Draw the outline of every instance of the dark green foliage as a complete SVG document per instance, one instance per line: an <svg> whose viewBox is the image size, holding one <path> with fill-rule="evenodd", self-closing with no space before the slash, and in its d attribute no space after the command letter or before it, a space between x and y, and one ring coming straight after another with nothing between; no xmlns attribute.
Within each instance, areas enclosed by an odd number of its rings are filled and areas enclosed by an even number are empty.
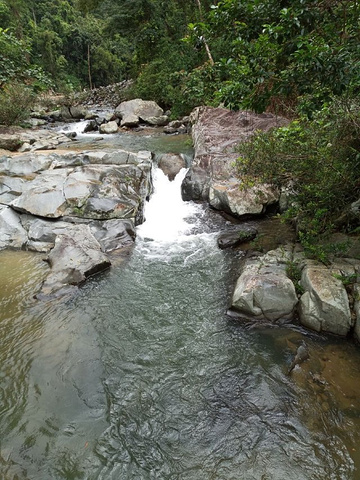
<svg viewBox="0 0 360 480"><path fill-rule="evenodd" d="M33 93L29 88L17 83L13 83L0 91L0 125L11 126L9 125L17 124L28 117L31 107L34 102L34 97Z"/></svg>
<svg viewBox="0 0 360 480"><path fill-rule="evenodd" d="M360 31L359 26L360 4L357 0L329 0L325 1L311 0L242 0L222 0L213 6L207 17L207 22L193 25L191 29L192 39L195 45L201 33L207 36L215 61L214 69L223 77L213 92L214 99L232 108L247 108L260 112L266 109L294 114L295 106L301 111L310 115L319 108L334 95L340 95L346 91L359 92L360 82Z"/></svg>
<svg viewBox="0 0 360 480"><path fill-rule="evenodd" d="M265 133L259 133L248 142L240 145L239 149L240 157L237 164L239 174L245 184L253 184L257 181L267 182L290 190L291 206L286 215L290 218L296 218L299 231L299 238L310 254L319 257L318 244L319 237L331 233L334 229L334 224L346 206L360 197L360 102L348 99L336 99L327 107L318 112L311 121L304 117L293 122L288 126Z"/></svg>

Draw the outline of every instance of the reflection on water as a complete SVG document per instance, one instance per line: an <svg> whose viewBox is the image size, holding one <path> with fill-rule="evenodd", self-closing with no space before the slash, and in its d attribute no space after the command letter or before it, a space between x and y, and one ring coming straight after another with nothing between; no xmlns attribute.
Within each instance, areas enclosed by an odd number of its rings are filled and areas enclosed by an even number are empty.
<svg viewBox="0 0 360 480"><path fill-rule="evenodd" d="M360 352L346 342L311 334L296 326L250 328L225 316L242 253L219 250L216 245L217 230L226 222L198 204L181 205L175 195L169 218L159 212L162 223L149 205L147 217L150 223L141 227L135 248L128 251L127 261L117 263L112 269L93 278L72 299L47 303L35 302L31 296L39 287L47 267L38 256L23 252L0 252L1 305L0 322L1 348L0 479L76 479L283 480L354 480L358 479L360 399L359 390ZM308 343L311 358L287 376L287 369L302 338ZM159 181L170 188L168 181L160 174ZM157 209L166 208L160 200Z"/></svg>

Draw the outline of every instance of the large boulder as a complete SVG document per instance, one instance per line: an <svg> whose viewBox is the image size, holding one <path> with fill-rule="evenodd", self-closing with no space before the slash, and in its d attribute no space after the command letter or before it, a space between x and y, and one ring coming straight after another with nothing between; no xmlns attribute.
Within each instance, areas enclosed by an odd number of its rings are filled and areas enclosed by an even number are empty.
<svg viewBox="0 0 360 480"><path fill-rule="evenodd" d="M298 300L294 284L288 277L286 271L287 264L292 258L292 247L282 247L275 250L271 251L261 257L249 258L245 260L241 274L237 281L232 299L231 308L240 317L258 321L265 321L276 322L280 320L290 319L293 316Z"/></svg>
<svg viewBox="0 0 360 480"><path fill-rule="evenodd" d="M176 176L180 171L181 169L186 167L186 162L182 155L178 154L168 153L162 155L159 161L158 165L159 167L169 179L170 181L174 180Z"/></svg>
<svg viewBox="0 0 360 480"><path fill-rule="evenodd" d="M92 234L89 226L82 224L69 226L64 232L57 235L55 242L55 246L47 257L51 270L42 287L40 297L45 296L52 295L68 286L75 286L84 282L89 276L106 269L110 267L111 263L109 259L102 251L99 243Z"/></svg>
<svg viewBox="0 0 360 480"><path fill-rule="evenodd" d="M191 113L192 131L195 153L194 161L185 178L182 187L182 193L184 200L206 200L215 208L240 216L263 213L268 206L278 201L279 197L279 192L272 188L264 185L253 188L241 188L241 183L235 171L234 163L238 156L236 146L241 142L246 140L258 130L267 131L271 128L285 125L287 121L279 117L269 114L256 114L244 111L235 112L222 108L198 107Z"/></svg>
<svg viewBox="0 0 360 480"><path fill-rule="evenodd" d="M352 326L352 322L348 296L345 288L338 274L344 267L340 270L334 267L330 268L315 261L307 260L304 268L302 272L301 284L306 292L301 296L299 308L300 320L303 325L318 332L327 332L339 335L346 336L349 332Z"/></svg>
<svg viewBox="0 0 360 480"><path fill-rule="evenodd" d="M105 123L99 126L99 132L102 134L112 134L117 133L118 129L118 125L116 121L111 121L107 123Z"/></svg>
<svg viewBox="0 0 360 480"><path fill-rule="evenodd" d="M135 99L123 102L115 109L115 113L121 120L121 126L130 126L128 127L136 126L141 120L147 123L156 124L156 117L162 117L164 112L162 108L157 105L155 101L145 101L141 99ZM165 121L164 117L162 121Z"/></svg>

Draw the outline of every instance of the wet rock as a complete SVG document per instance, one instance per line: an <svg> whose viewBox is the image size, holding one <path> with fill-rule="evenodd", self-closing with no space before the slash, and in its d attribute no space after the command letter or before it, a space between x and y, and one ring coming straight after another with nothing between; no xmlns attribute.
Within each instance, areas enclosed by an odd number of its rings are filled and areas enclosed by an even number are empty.
<svg viewBox="0 0 360 480"><path fill-rule="evenodd" d="M41 296L46 296L51 295L68 285L78 285L84 282L89 276L104 270L110 267L111 263L109 259L101 250L100 244L92 234L89 225L79 224L67 228L66 233L62 233L56 236L55 246L48 256L47 260L51 268L50 273L44 283L41 290Z"/></svg>
<svg viewBox="0 0 360 480"><path fill-rule="evenodd" d="M160 159L158 165L159 167L169 179L170 181L174 180L174 179L181 169L186 167L186 163L184 159L180 154L175 154L169 153L167 154L163 154Z"/></svg>
<svg viewBox="0 0 360 480"><path fill-rule="evenodd" d="M102 134L112 134L117 133L118 129L118 124L115 122L117 121L111 121L107 123L105 123L99 126L99 132Z"/></svg>
<svg viewBox="0 0 360 480"><path fill-rule="evenodd" d="M219 235L218 240L217 238L217 243L220 249L224 249L238 246L244 243L248 242L252 240L256 237L258 233L257 229L250 227L241 227L225 232Z"/></svg>
<svg viewBox="0 0 360 480"><path fill-rule="evenodd" d="M133 222L129 221L115 219L102 222L93 222L89 225L94 236L100 244L103 252L110 252L129 245L134 242L136 234Z"/></svg>
<svg viewBox="0 0 360 480"><path fill-rule="evenodd" d="M244 111L234 112L221 108L199 107L194 110L191 115L193 142L194 140L195 156L192 166L184 180L182 190L184 199L202 200L209 201L214 208L220 209L238 216L263 213L267 206L278 201L279 194L276 190L266 186L259 187L261 195L257 195L256 189L240 189L240 181L236 174L234 163L238 156L235 148L238 143L247 139L258 130L266 131L276 126L283 126L288 122L284 119L268 114L256 114Z"/></svg>
<svg viewBox="0 0 360 480"><path fill-rule="evenodd" d="M253 320L265 320L273 322L280 320L292 318L298 301L293 282L287 277L286 270L287 263L292 259L292 247L284 247L271 251L260 257L246 259L242 268L242 273L237 281L232 299L231 307L240 317L249 318Z"/></svg>
<svg viewBox="0 0 360 480"><path fill-rule="evenodd" d="M66 216L76 216L82 218L106 220L113 218L122 218L131 219L135 222L141 222L143 206L151 187L150 171L151 167L151 152L145 152L133 153L120 150L111 153L101 152L91 152L78 154L52 155L47 156L31 154L15 158L3 159L0 165L1 170L8 175L0 177L0 198L8 203L16 211L41 217L54 219ZM23 180L14 182L12 175L23 176Z"/></svg>
<svg viewBox="0 0 360 480"><path fill-rule="evenodd" d="M26 232L21 223L19 215L10 208L6 206L0 206L0 249L8 247L17 249L21 249L25 246L27 241L27 237Z"/></svg>
<svg viewBox="0 0 360 480"><path fill-rule="evenodd" d="M302 272L301 285L305 289L305 293L301 296L299 312L300 316L300 320L303 325L318 332L328 332L343 336L348 334L352 325L349 303L347 293L340 279L334 277L334 272L325 266L314 261L307 260L305 267Z"/></svg>
<svg viewBox="0 0 360 480"><path fill-rule="evenodd" d="M89 121L85 127L83 133L86 133L96 131L98 130L98 125L95 119L93 119Z"/></svg>
<svg viewBox="0 0 360 480"><path fill-rule="evenodd" d="M165 132L163 133L169 134L173 134L177 133L177 129L174 127L170 127L172 126L169 125L165 126L163 131Z"/></svg>

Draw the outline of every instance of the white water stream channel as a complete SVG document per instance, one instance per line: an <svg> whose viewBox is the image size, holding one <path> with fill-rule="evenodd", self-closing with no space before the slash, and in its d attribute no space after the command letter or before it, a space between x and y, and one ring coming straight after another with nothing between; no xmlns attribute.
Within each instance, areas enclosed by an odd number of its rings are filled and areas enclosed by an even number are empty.
<svg viewBox="0 0 360 480"><path fill-rule="evenodd" d="M33 301L32 297L45 272L39 257L26 252L0 252L0 340L0 478L6 480L86 479L91 480L359 480L360 408L358 393L360 359L356 348L351 344L310 334L295 326L250 328L227 317L226 312L238 270L241 252L225 252L217 248L216 237L225 220L202 205L183 202L179 196L183 170L172 183L159 170L155 174L155 191L145 210L146 222L139 227L135 247L114 260L111 270L90 279L71 300L46 303ZM339 390L311 382L308 369L296 369L291 377L285 374L294 350L303 337L318 356L314 362L331 361Z"/></svg>

